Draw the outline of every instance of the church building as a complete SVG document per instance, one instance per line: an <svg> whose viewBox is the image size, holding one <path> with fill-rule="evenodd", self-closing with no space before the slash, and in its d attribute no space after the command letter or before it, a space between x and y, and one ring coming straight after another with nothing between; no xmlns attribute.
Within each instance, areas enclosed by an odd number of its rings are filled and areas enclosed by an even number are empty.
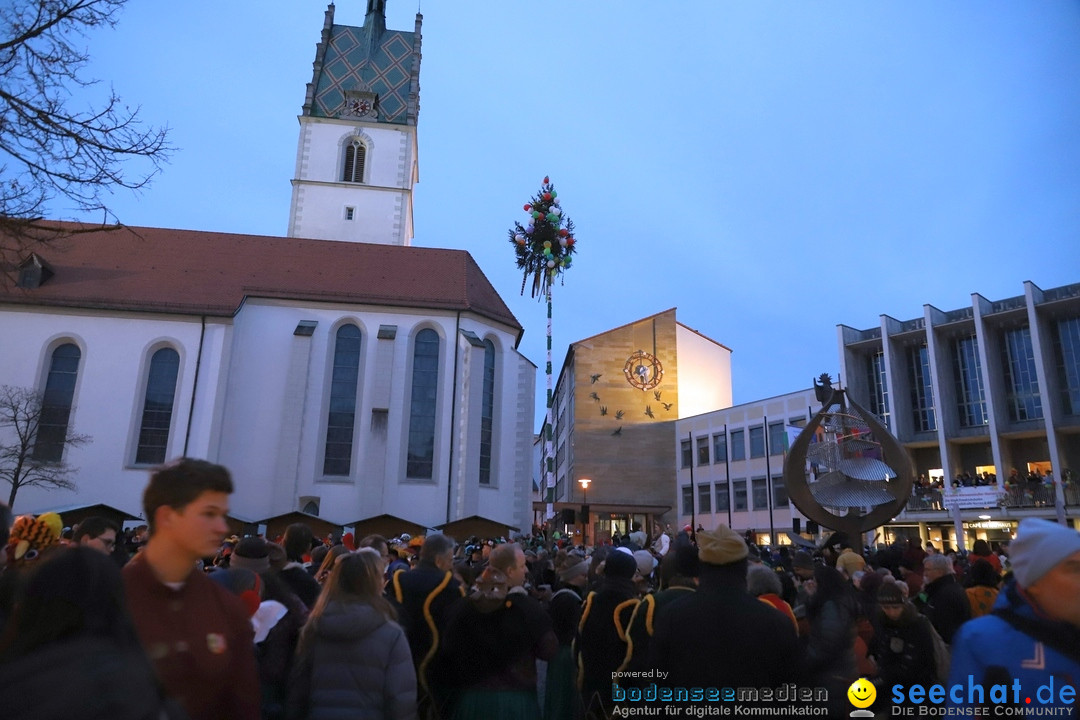
<svg viewBox="0 0 1080 720"><path fill-rule="evenodd" d="M18 514L101 502L138 517L148 470L177 456L204 458L228 466L234 477L233 515L254 522L300 510L343 527L387 515L427 528L476 517L526 531L531 523L531 487L536 366L517 351L524 329L466 251L413 247L412 188L418 177L417 142L421 15L410 32L385 28L384 0L369 0L363 26L335 25L333 4L328 9L302 111L287 238L156 228L67 226L82 231L41 247L4 272L0 305L0 384L42 391L46 415L31 453L39 460L67 462L74 468L75 491L22 487L14 503ZM70 431L91 436L84 445L63 442Z"/></svg>

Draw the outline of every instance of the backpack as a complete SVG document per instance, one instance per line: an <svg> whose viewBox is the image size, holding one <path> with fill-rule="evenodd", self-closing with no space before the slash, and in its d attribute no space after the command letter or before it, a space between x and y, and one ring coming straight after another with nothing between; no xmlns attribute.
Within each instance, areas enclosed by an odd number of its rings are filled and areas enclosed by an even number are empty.
<svg viewBox="0 0 1080 720"><path fill-rule="evenodd" d="M920 621L925 624L928 630L932 641L933 649L933 655L935 664L936 676L940 683L945 683L948 678L951 659L951 654L949 646L943 639L928 618L924 616L920 616Z"/></svg>

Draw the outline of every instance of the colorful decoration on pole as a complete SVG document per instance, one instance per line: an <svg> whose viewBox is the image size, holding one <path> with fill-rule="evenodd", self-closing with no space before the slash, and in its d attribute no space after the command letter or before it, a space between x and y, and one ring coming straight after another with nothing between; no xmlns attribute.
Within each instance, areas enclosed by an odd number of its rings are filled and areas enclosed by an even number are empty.
<svg viewBox="0 0 1080 720"><path fill-rule="evenodd" d="M528 281L532 278L531 297L546 296L551 283L571 266L576 247L573 221L563 213L557 192L546 176L540 190L523 208L528 217L525 223L515 222L513 228L509 230L509 240L515 251L518 268L523 271L522 294Z"/></svg>

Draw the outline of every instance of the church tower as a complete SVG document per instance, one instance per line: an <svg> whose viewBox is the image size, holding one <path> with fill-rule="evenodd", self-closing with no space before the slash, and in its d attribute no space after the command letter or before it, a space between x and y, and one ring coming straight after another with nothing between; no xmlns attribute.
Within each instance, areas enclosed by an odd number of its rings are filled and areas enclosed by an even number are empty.
<svg viewBox="0 0 1080 720"><path fill-rule="evenodd" d="M334 25L334 3L328 6L301 115L295 176L293 180L288 235L295 237L410 246L413 235L413 185L418 181L417 132L422 15L417 13L413 32L386 29L385 0L368 0L363 27Z"/></svg>

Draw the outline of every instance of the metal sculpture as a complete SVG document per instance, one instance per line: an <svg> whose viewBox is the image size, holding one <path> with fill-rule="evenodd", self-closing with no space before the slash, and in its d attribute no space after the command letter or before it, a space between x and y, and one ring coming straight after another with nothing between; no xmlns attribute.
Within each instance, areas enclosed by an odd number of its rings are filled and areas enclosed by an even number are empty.
<svg viewBox="0 0 1080 720"><path fill-rule="evenodd" d="M803 515L823 527L845 533L852 541L853 549L860 550L862 543L853 540L861 534L885 524L902 511L911 493L914 477L911 460L906 450L881 421L848 397L845 390L834 388L830 376L824 373L814 384L816 395L822 406L800 433L789 450L785 463L784 476L790 499Z"/></svg>

